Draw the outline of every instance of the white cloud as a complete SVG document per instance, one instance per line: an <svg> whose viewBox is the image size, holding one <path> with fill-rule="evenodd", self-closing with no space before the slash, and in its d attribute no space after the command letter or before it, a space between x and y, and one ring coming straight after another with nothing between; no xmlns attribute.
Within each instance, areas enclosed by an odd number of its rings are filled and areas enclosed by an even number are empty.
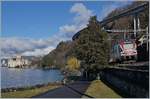
<svg viewBox="0 0 150 99"><path fill-rule="evenodd" d="M74 33L76 30L76 26L74 25L65 25L63 26L62 26L58 29L63 33L69 33L67 32L71 33Z"/></svg>
<svg viewBox="0 0 150 99"><path fill-rule="evenodd" d="M75 17L73 17L73 21L71 25L70 24L66 24L60 27L59 29L59 33L63 33L63 35L64 35L69 38L70 38L77 32L82 29L86 27L87 24L89 19L93 14L93 12L87 8L86 7L86 6L81 3L76 3L71 7L70 12L71 13L75 14Z"/></svg>
<svg viewBox="0 0 150 99"><path fill-rule="evenodd" d="M13 56L17 54L27 53L26 56L29 52L31 53L32 51L32 56L35 52L35 55L38 55L37 52L41 53L41 55L45 53L47 53L47 51L51 51L51 49L52 49L56 46L57 42L56 43L55 39L37 39L39 40L34 39L24 38L11 37L9 38L1 38L0 40L1 56Z"/></svg>
<svg viewBox="0 0 150 99"><path fill-rule="evenodd" d="M34 49L34 51L27 51L23 53L22 54L22 55L27 56L42 56L47 54L55 48L54 46L48 46L48 47L40 49Z"/></svg>
<svg viewBox="0 0 150 99"><path fill-rule="evenodd" d="M70 10L71 13L76 13L76 16L74 18L74 23L75 21L78 25L80 22L80 25L83 21L84 24L87 23L91 15L92 16L93 15L92 11L86 8L86 6L81 3L78 3L74 4Z"/></svg>

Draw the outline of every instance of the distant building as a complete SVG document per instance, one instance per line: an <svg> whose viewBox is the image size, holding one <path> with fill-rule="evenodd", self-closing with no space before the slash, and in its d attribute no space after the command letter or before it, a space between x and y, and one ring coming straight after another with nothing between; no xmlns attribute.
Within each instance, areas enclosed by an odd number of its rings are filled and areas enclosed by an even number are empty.
<svg viewBox="0 0 150 99"><path fill-rule="evenodd" d="M17 57L10 58L8 59L7 66L10 67L14 68L15 67L22 67L30 65L31 62L27 59L26 59L21 56L15 56Z"/></svg>
<svg viewBox="0 0 150 99"><path fill-rule="evenodd" d="M4 58L5 59L1 59L1 66L7 66L8 60Z"/></svg>

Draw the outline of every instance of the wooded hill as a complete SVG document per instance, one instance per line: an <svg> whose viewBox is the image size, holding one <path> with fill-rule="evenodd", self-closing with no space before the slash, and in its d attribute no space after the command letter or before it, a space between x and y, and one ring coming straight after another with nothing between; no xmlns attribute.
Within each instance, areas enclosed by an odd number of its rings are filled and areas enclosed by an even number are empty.
<svg viewBox="0 0 150 99"><path fill-rule="evenodd" d="M52 50L48 55L44 56L41 63L42 67L52 66L56 66L57 68L64 67L66 63L66 58L68 57L66 57L69 52L70 51L72 47L72 43L74 42L71 41L63 41L61 42L57 45L56 49Z"/></svg>

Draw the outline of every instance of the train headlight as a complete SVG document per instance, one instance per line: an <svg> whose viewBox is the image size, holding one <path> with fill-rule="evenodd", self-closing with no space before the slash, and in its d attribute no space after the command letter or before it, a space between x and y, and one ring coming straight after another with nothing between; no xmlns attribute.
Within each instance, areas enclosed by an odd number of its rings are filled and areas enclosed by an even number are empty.
<svg viewBox="0 0 150 99"><path fill-rule="evenodd" d="M121 56L124 56L125 54L125 52L121 52Z"/></svg>

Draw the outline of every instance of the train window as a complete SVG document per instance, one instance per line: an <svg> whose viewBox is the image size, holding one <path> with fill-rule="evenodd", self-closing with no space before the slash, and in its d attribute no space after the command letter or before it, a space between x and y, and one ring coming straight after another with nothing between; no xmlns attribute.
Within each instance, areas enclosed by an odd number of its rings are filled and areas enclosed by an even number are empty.
<svg viewBox="0 0 150 99"><path fill-rule="evenodd" d="M129 44L124 44L124 48L127 49L132 49L133 48L133 44L131 43Z"/></svg>

